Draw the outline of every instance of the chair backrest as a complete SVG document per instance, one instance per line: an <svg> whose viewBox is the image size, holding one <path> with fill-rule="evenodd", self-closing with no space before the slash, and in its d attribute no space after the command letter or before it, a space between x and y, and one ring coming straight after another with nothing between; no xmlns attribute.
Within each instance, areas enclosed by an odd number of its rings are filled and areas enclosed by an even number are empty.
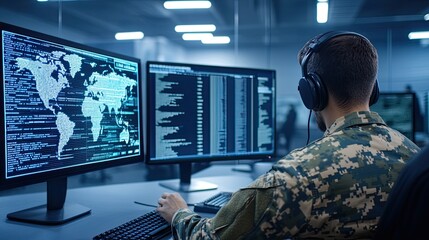
<svg viewBox="0 0 429 240"><path fill-rule="evenodd" d="M386 206L378 224L375 239L418 239L424 236L428 236L427 223L429 219L429 146L427 146L412 159L407 164L401 172L388 198Z"/></svg>

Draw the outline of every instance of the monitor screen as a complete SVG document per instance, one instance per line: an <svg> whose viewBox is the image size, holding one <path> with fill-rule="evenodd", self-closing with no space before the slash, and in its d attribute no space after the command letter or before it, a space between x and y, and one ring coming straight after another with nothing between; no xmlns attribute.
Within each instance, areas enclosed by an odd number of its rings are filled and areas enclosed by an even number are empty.
<svg viewBox="0 0 429 240"><path fill-rule="evenodd" d="M25 29L1 23L1 85L1 133L0 188L8 188L50 180L67 176L143 160L142 109L142 97L140 75L140 63L138 59L115 54Z"/></svg>
<svg viewBox="0 0 429 240"><path fill-rule="evenodd" d="M275 70L269 70L213 66L159 62L147 62L147 71L148 123L147 130L148 136L147 163L176 163L236 159L263 159L271 158L275 153Z"/></svg>
<svg viewBox="0 0 429 240"><path fill-rule="evenodd" d="M414 141L414 105L415 98L414 93L398 92L386 92L384 93L380 93L380 97L376 103L370 107L372 111L377 112L383 119L388 126L400 132L410 139L410 140Z"/></svg>

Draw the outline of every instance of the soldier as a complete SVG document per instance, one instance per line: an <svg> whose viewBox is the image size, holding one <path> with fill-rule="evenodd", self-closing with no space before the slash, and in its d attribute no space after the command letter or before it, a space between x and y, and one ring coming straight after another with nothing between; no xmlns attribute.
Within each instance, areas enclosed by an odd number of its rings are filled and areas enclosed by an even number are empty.
<svg viewBox="0 0 429 240"><path fill-rule="evenodd" d="M273 165L272 169L249 185L234 193L230 201L212 218L203 218L189 209L181 196L176 193L164 193L158 201L158 211L172 226L174 238L183 239L270 239L299 238L371 238L394 182L406 161L420 150L415 144L397 131L388 127L377 113L370 111L370 104L374 103L378 96L378 86L376 78L378 64L376 48L363 36L352 32L329 32L318 36L306 43L299 53L298 57L302 68L303 76L299 83L299 92L306 107L315 111L318 125L324 132L324 136L302 148L293 151Z"/></svg>

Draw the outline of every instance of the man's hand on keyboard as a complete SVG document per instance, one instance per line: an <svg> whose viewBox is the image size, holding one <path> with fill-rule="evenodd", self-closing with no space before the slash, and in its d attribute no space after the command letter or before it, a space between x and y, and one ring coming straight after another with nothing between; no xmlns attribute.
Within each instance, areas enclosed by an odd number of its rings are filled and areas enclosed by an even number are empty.
<svg viewBox="0 0 429 240"><path fill-rule="evenodd" d="M158 205L157 210L162 217L168 222L171 224L174 214L180 209L188 208L188 206L186 202L181 196L179 193L163 193L158 201Z"/></svg>

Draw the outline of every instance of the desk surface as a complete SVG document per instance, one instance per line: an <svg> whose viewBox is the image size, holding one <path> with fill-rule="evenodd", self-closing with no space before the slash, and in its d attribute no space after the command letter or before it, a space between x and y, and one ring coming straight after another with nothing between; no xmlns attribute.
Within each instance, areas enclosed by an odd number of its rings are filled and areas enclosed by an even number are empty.
<svg viewBox="0 0 429 240"><path fill-rule="evenodd" d="M91 214L65 224L57 226L46 226L9 221L6 217L8 213L39 205L46 204L46 193L34 193L0 197L0 239L9 240L27 239L38 240L60 239L62 240L71 239L75 240L80 239L88 240L100 233L117 226L154 209L133 203L136 201L156 205L159 198L163 192L171 192L171 190L164 188L159 185L160 180L152 182L130 183L72 189L68 189L66 202L71 203L77 203L85 206L91 208ZM248 174L238 173L231 171L231 166L215 166L215 167L196 174L192 178L211 182L218 185L218 189L214 190L188 193L182 193L182 196L190 203L194 203L199 202L221 191L234 191L249 184L252 180ZM228 176L212 176L220 172Z"/></svg>

